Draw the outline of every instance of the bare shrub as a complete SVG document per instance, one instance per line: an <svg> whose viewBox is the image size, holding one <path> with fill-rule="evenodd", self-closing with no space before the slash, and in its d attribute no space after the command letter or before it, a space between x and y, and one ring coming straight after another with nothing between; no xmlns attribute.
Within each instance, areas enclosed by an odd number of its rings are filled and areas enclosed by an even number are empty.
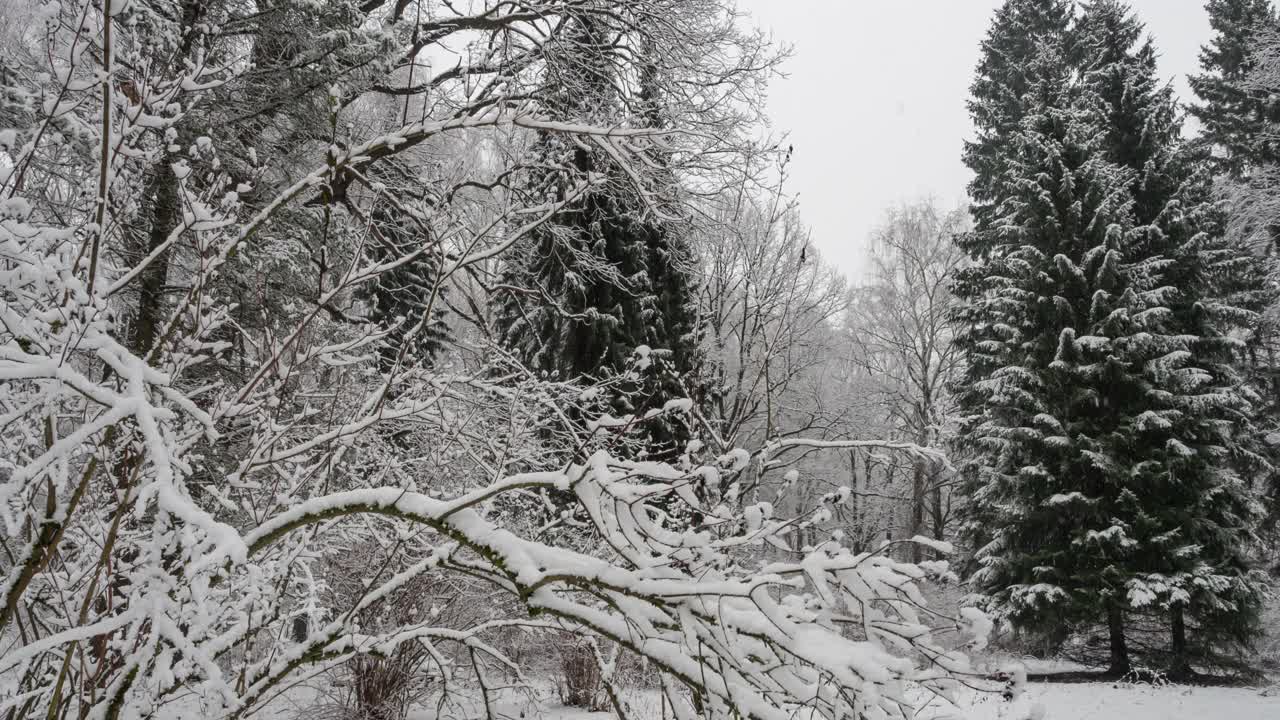
<svg viewBox="0 0 1280 720"><path fill-rule="evenodd" d="M560 698L564 705L592 710L604 710L607 704L607 698L600 669L594 650L589 642L576 638L569 638L567 642L562 643L559 648L560 656L561 679L559 687Z"/></svg>

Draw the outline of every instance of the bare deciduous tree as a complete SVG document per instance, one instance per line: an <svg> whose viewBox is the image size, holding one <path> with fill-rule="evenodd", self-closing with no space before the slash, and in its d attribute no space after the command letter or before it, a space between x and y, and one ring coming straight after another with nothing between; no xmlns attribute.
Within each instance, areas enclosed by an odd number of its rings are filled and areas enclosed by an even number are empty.
<svg viewBox="0 0 1280 720"><path fill-rule="evenodd" d="M855 291L847 326L854 362L864 367L873 381L874 392L892 428L902 437L923 447L940 447L950 407L948 385L957 378L961 358L951 343L950 315L954 302L949 287L954 271L963 263L963 255L953 242L953 235L966 229L966 214L962 211L944 212L927 200L892 210L873 237L870 269L866 282ZM944 539L950 515L950 475L945 465L915 458L910 466L908 537L928 532L936 539ZM919 561L920 549L913 545L913 556Z"/></svg>

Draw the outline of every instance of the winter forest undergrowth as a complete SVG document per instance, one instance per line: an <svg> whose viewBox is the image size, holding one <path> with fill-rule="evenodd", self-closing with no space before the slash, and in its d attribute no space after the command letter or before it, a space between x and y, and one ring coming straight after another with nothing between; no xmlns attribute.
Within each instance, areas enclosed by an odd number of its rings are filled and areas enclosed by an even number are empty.
<svg viewBox="0 0 1280 720"><path fill-rule="evenodd" d="M790 50L727 0L0 0L0 719L283 718L378 720L613 716L626 720L1198 717L1227 709L1239 720L1280 717L1280 357L1280 19L1267 0L1208 0L1213 30L1189 99L1174 96L1139 17L1118 0L1007 0L992 16L969 93L974 134L955 145L973 175L967 208L919 200L888 209L869 243L866 273L852 282L819 255L787 183L793 148L760 109Z"/></svg>

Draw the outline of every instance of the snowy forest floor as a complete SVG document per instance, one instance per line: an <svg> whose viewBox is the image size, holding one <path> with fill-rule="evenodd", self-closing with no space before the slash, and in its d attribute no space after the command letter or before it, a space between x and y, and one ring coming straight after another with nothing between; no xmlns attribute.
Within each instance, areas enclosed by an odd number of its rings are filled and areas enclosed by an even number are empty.
<svg viewBox="0 0 1280 720"><path fill-rule="evenodd" d="M1082 682L1078 677L1097 670L1066 659L1035 659L1010 648L994 647L972 656L975 669L984 674L1021 667L1031 680L1022 696L1010 703L996 693L965 692L956 708L939 701L921 711L916 720L1185 720L1280 720L1280 673L1275 673L1280 657L1280 603L1274 598L1265 609L1264 624L1270 631L1258 641L1256 666L1269 674L1269 679L1259 684L1221 687L1193 684L1102 681ZM505 692L494 715L495 720L614 720L614 714L561 706L551 680L532 697ZM328 687L323 677L285 693L262 712L253 715L254 720L341 720L341 711L323 698L318 686ZM666 720L655 690L634 686L622 692L629 720ZM406 720L475 720L487 717L478 698L474 702L464 701L439 711L429 702L410 712ZM925 588L928 595L942 606L958 603L962 590L953 586ZM171 720L192 720L207 717L193 709L174 713ZM1053 681L1040 680L1049 675Z"/></svg>
<svg viewBox="0 0 1280 720"><path fill-rule="evenodd" d="M1232 720L1277 720L1280 716L1280 683L1265 687L1210 687L1169 684L1095 683L1047 683L1031 682L1022 696L1010 702L995 693L966 692L960 699L958 707L939 701L921 710L918 720L1203 720L1207 718L1228 718ZM564 707L556 702L554 692L546 692L542 698L509 698L496 704L495 720L614 720L614 714ZM267 712L254 716L266 720L328 720L339 716L296 692L278 699ZM426 706L410 712L407 720L472 720L485 717L482 706L465 704L441 711ZM631 720L661 720L662 714L655 692L637 689L624 698ZM197 716L179 712L173 720L194 720Z"/></svg>
<svg viewBox="0 0 1280 720"><path fill-rule="evenodd" d="M1089 683L1069 684L1032 682L1022 698L1008 703L996 695L971 695L963 701L961 710L967 720L1021 720L1033 716L1032 709L1038 704L1043 710L1042 720L1194 720L1223 717L1233 720L1275 720L1280 717L1280 690L1243 687L1230 688L1171 685L1141 685L1110 683ZM921 713L921 719L947 717L953 709L939 708Z"/></svg>
<svg viewBox="0 0 1280 720"><path fill-rule="evenodd" d="M996 694L969 693L962 697L958 708L940 703L925 709L918 715L919 720L1020 720L1037 717L1043 720L1203 720L1207 718L1228 718L1232 720L1277 720L1280 716L1280 688L1234 688L1104 683L1059 684L1031 683L1024 696L1012 702L1006 701ZM549 708L540 712L513 708L512 720L613 720L613 713L591 713L571 708ZM426 711L410 715L410 720L465 720L461 718L437 718L435 712ZM636 712L636 716L645 720L657 720L658 714L655 706L652 713Z"/></svg>

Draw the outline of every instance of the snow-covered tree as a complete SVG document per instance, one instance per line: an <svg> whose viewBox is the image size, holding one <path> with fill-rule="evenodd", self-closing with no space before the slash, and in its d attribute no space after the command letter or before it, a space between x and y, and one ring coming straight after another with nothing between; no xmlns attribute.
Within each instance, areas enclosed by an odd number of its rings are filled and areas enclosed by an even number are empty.
<svg viewBox="0 0 1280 720"><path fill-rule="evenodd" d="M867 369L873 395L889 418L893 433L924 447L942 447L951 412L950 388L961 370L960 351L953 345L951 316L956 302L949 287L964 258L953 238L968 229L964 211L945 212L926 200L891 210L872 238L872 268L866 281L855 291L848 326L854 361ZM919 459L912 463L905 537L928 534L943 541L953 514L951 498L952 475L944 464L932 464ZM918 561L920 546L913 546Z"/></svg>
<svg viewBox="0 0 1280 720"><path fill-rule="evenodd" d="M1214 202L1207 158L1185 146L1173 92L1157 78L1155 47L1127 6L1113 0L1095 0L1084 7L1076 32L1083 50L1084 82L1096 91L1108 110L1108 157L1135 172L1132 188L1135 222L1149 229L1128 251L1150 255L1156 262L1145 281L1161 289L1162 321L1152 327L1167 336L1143 374L1153 391L1147 403L1164 421L1145 428L1134 442L1134 479L1155 492L1159 502L1149 504L1146 534L1157 546L1150 554L1149 578L1138 577L1130 586L1135 600L1144 595L1171 613L1173 670L1188 673L1193 657L1189 642L1198 645L1195 660L1208 661L1219 638L1246 646L1256 634L1262 586L1248 568L1257 511L1251 487L1273 474L1256 420L1262 399L1246 380L1244 342L1258 325L1258 313L1268 302L1269 286L1256 259L1224 237L1222 212ZM1192 640L1188 640L1184 614L1196 617ZM1163 478L1169 486L1150 486L1151 477ZM1140 470L1146 462L1155 475Z"/></svg>
<svg viewBox="0 0 1280 720"><path fill-rule="evenodd" d="M1249 130L1248 146L1239 148L1241 168L1238 174L1215 177L1217 193L1227 201L1226 234L1231 243L1253 254L1251 271L1266 276L1270 292L1264 300L1261 322L1249 341L1251 380L1263 390L1263 415L1273 433L1280 419L1280 372L1280 306L1276 301L1276 281L1278 277L1276 249L1280 231L1276 218L1280 216L1280 158L1268 149L1280 138L1280 117L1273 114L1259 116ZM1262 28L1250 36L1246 50L1249 62L1234 86L1252 98L1274 98L1280 88L1280 27ZM1270 529L1274 532L1280 513L1280 480L1273 473L1256 478L1270 503Z"/></svg>
<svg viewBox="0 0 1280 720"><path fill-rule="evenodd" d="M1201 102L1191 106L1190 112L1201 124L1200 139L1215 152L1215 164L1220 172L1238 178L1249 173L1250 168L1261 162L1277 160L1280 148L1265 130L1266 125L1278 118L1275 99L1244 82L1255 66L1254 43L1259 34L1274 30L1276 25L1275 12L1269 0L1208 0L1205 7L1214 36L1208 45L1202 47L1200 58L1201 73L1190 77L1191 88Z"/></svg>
<svg viewBox="0 0 1280 720"><path fill-rule="evenodd" d="M1113 673L1131 668L1131 637L1139 621L1171 630L1175 671L1187 671L1191 644L1207 649L1229 634L1238 642L1251 633L1262 589L1246 558L1257 510L1247 477L1269 471L1252 418L1257 399L1237 370L1243 337L1256 321L1257 279L1250 258L1225 242L1203 160L1183 147L1172 95L1155 76L1155 52L1126 6L1109 0L1086 3L1070 33L1042 42L1040 56L1029 65L1039 81L1024 98L1036 108L1008 141L1013 153L1001 182L997 225L962 239L976 264L960 273L962 341L970 364L960 402L968 415L961 438L977 455L964 472L970 494L969 536L978 542L976 583L1013 623L1053 635L1105 622ZM1186 619L1199 613L1195 639L1188 641Z"/></svg>
<svg viewBox="0 0 1280 720"><path fill-rule="evenodd" d="M960 271L957 292L963 300L959 341L969 362L959 402L966 415L960 439L974 454L963 470L969 497L968 534L976 543L976 586L1014 624L1047 632L1104 614L1117 632L1112 635L1112 669L1123 673L1130 668L1123 628L1125 568L1118 561L1128 540L1109 515L1124 485L1117 486L1118 460L1106 456L1099 442L1114 430L1106 385L1121 386L1127 369L1117 358L1080 357L1079 336L1109 343L1111 334L1096 326L1110 318L1109 308L1092 308L1094 292L1117 296L1129 289L1120 274L1120 242L1132 229L1129 173L1105 160L1100 135L1101 119L1075 82L1062 45L1046 40L1027 68L1033 83L1026 97L1032 103L1019 131L1007 137L1017 155L1010 158L999 224L990 231L1002 244L970 251L975 264ZM1079 500L1084 506L1068 514L1059 506Z"/></svg>
<svg viewBox="0 0 1280 720"><path fill-rule="evenodd" d="M1056 41L1066 30L1072 17L1072 4L1066 0L1006 0L997 11L982 45L982 51L975 79L970 88L969 112L976 131L974 139L965 141L963 161L976 174L968 187L976 231L981 234L997 223L998 184L1006 169L1006 162L1010 151L1005 140L1009 133L1016 132L1028 111L1026 95L1033 81L1028 75L1030 62L1037 56L1039 44L1045 40Z"/></svg>
<svg viewBox="0 0 1280 720"><path fill-rule="evenodd" d="M682 396L680 384L694 379L697 368L692 277L695 263L679 223L678 191L650 195L636 191L628 170L603 149L582 147L552 133L542 135L531 150L535 164L571 166L576 173L600 176L606 183L567 204L566 208L523 241L510 256L496 294L498 331L503 342L530 367L567 378L602 377L621 374L635 350L647 347L649 362L640 381L613 402L621 413L661 408L667 401ZM667 126L657 66L646 57L658 51L653 45L637 41L630 29L601 13L570 14L560 43L551 54L547 84L541 94L550 118L593 118L597 123L659 129ZM677 453L692 435L680 424L653 422L651 453ZM657 172L667 172L664 152L649 154ZM539 177L530 193L563 192L545 187L547 177Z"/></svg>

